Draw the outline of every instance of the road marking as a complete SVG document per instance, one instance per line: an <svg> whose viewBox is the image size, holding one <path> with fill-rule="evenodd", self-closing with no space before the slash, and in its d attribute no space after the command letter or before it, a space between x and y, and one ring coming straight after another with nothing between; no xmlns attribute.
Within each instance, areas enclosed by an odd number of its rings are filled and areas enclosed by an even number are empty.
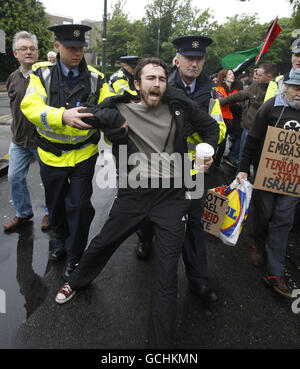
<svg viewBox="0 0 300 369"><path fill-rule="evenodd" d="M11 114L8 114L4 115L0 115L0 120L3 120L8 121L12 119L12 118Z"/></svg>

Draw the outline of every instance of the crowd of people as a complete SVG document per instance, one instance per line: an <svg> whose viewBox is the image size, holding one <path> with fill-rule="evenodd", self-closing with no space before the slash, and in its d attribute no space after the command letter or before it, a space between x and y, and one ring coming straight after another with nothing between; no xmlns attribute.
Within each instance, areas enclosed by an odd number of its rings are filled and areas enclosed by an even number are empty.
<svg viewBox="0 0 300 369"><path fill-rule="evenodd" d="M47 230L51 227L55 235L54 246L48 257L53 262L66 258L63 274L65 282L58 292L55 299L58 304L66 303L97 277L117 249L132 233L137 232L139 241L136 251L138 258L150 258L155 238L155 267L148 333L150 348L171 348L176 313L178 260L182 254L190 290L206 302L217 302L219 293L210 287L207 263L206 239L201 221L203 207L202 198L195 196L197 179L202 175L194 165L196 145L204 141L214 148L215 156L204 163L204 169L212 175L223 170L223 164L234 168L238 181L248 180L251 164L256 171L268 125L285 128L286 123L292 120L300 126L300 37L292 43L292 68L286 75L277 77L276 66L264 62L254 71L252 81L237 78L232 69L223 69L212 79L203 72L207 47L213 42L211 38L199 35L178 37L173 40L177 53L170 68L159 58L120 57L121 68L106 82L103 74L86 63L84 58L85 34L91 28L83 25L70 24L48 27L53 32L55 52L48 53L48 61L38 63L38 43L36 36L24 31L15 34L12 50L21 67L9 76L7 84L13 118L8 177L16 216L3 226L6 232L12 232L33 217L26 177L32 156L37 158L45 191L46 206L42 229ZM254 239L251 248L251 260L255 266L266 265L265 282L278 293L292 299L292 292L283 278L284 260L289 232L292 226L299 197L257 190L253 191L254 220ZM90 226L96 211L91 203L92 185L101 130L111 145L115 158L119 158L121 149L125 146L127 155L139 154L138 187L132 186L131 174L138 168L127 159L126 168L117 160L118 195L114 201L107 220L100 232L87 244ZM153 154L160 154L170 171L152 165ZM188 187L185 181L187 172L193 186ZM189 166L184 160L185 154L189 154ZM157 184L154 189L151 185L155 179ZM182 186L176 185L178 177Z"/></svg>

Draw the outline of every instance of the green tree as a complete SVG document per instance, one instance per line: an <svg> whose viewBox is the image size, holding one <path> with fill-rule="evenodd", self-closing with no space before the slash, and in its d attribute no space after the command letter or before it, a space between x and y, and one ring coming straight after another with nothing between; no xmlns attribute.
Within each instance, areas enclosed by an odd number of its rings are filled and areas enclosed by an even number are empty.
<svg viewBox="0 0 300 369"><path fill-rule="evenodd" d="M46 29L49 24L49 21L46 15L43 5L38 0L0 0L0 27L6 34L6 54L0 54L0 63L1 67L0 74L0 80L5 81L10 73L17 68L18 64L12 53L12 40L15 33L24 30L35 34L39 41L39 60L46 60L46 54L52 47L50 42L51 32Z"/></svg>
<svg viewBox="0 0 300 369"><path fill-rule="evenodd" d="M153 0L145 9L146 15L145 19L147 39L145 50L145 54L150 56L157 55L163 58L166 62L170 63L175 55L176 51L171 42L172 39L178 36L189 34L196 34L209 35L217 27L217 23L213 21L213 17L208 9L203 11L192 5L192 0Z"/></svg>
<svg viewBox="0 0 300 369"><path fill-rule="evenodd" d="M220 58L233 52L252 48L258 46L262 41L262 34L264 27L257 23L256 16L249 16L244 14L242 15L236 15L232 17L228 17L225 23L217 27L215 31L210 35L213 40L213 44L207 49L208 53L206 63L206 71L211 74L223 66L221 66Z"/></svg>
<svg viewBox="0 0 300 369"><path fill-rule="evenodd" d="M144 51L145 55L150 56L160 56L161 46L164 42L168 42L169 37L173 32L173 28L179 18L178 14L179 10L180 0L153 0L150 4L145 7L145 18L143 18L146 26L147 41L144 45Z"/></svg>
<svg viewBox="0 0 300 369"><path fill-rule="evenodd" d="M116 63L122 55L141 55L142 47L142 43L139 35L144 34L144 25L142 21L136 21L132 23L130 22L128 14L125 13L123 9L125 8L126 2L125 0L117 0L113 6L110 13L107 18L107 30L106 53L106 58L108 66L108 72L106 78L117 69ZM100 36L97 43L97 51L101 50L102 46L101 41L101 30L99 30Z"/></svg>

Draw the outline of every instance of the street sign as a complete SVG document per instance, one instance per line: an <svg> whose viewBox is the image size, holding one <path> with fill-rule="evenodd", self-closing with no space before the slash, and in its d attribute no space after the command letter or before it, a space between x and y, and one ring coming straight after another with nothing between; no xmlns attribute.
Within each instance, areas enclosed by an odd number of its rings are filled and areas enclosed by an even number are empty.
<svg viewBox="0 0 300 369"><path fill-rule="evenodd" d="M0 30L0 53L6 53L5 38L5 32L2 30Z"/></svg>

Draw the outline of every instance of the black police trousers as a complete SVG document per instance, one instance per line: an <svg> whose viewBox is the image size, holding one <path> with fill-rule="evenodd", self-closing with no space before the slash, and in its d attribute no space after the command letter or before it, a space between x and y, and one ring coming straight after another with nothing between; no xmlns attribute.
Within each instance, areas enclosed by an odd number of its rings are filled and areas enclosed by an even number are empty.
<svg viewBox="0 0 300 369"><path fill-rule="evenodd" d="M202 198L197 199L192 199L188 214L188 219L182 254L186 272L186 275L190 283L200 286L208 284L207 255L206 242L203 227L201 220L202 216L203 208Z"/></svg>
<svg viewBox="0 0 300 369"><path fill-rule="evenodd" d="M79 261L87 244L89 231L95 212L90 200L92 195L93 190L92 183L98 153L88 159L75 165L75 167L55 167L47 165L40 161L40 172L45 191L46 204L48 208L51 225L56 237L60 245L64 245L67 255L67 262L74 265Z"/></svg>
<svg viewBox="0 0 300 369"><path fill-rule="evenodd" d="M78 290L86 286L97 277L115 251L131 234L135 232L142 221L148 218L152 225L156 240L155 266L152 297L149 318L149 329L148 333L150 348L163 349L170 348L176 316L177 304L177 273L178 261L181 253L185 230L185 215L190 204L190 200L185 200L185 191L181 189L143 189L119 189L117 197L114 202L108 218L101 231L97 236L93 238L83 255L78 266L71 275L68 281L72 289Z"/></svg>

